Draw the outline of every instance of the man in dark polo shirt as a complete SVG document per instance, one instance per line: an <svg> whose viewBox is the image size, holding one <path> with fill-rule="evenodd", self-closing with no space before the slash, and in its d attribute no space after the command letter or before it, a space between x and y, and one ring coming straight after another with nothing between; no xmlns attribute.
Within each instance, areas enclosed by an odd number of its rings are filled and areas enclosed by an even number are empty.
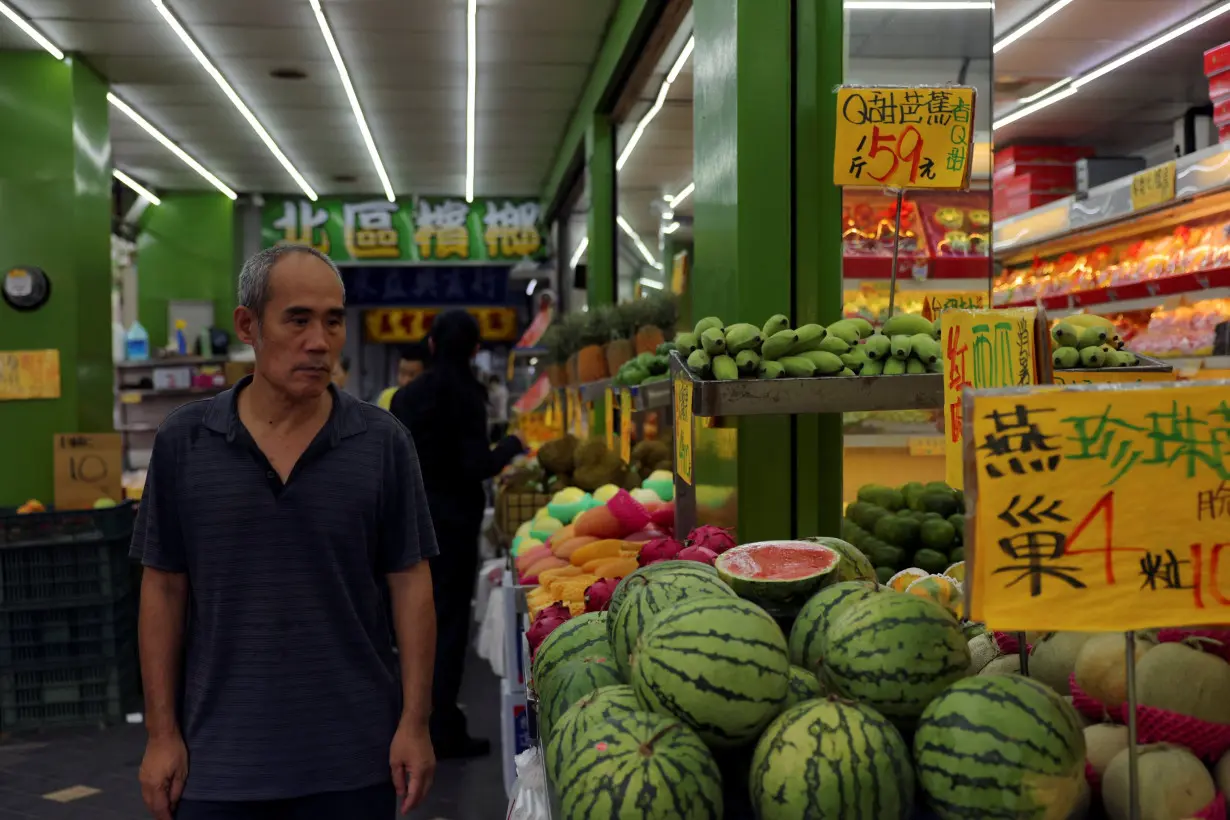
<svg viewBox="0 0 1230 820"><path fill-rule="evenodd" d="M145 802L157 820L391 820L400 794L403 813L422 801L436 766L428 730L435 628L431 578L426 561L438 553L414 446L405 428L391 415L331 387L331 370L345 342L344 294L339 271L327 257L307 247L280 247L256 253L240 272L237 336L255 349L255 374L213 399L187 404L168 417L157 434L131 550L145 568L141 591L139 638L149 740L139 776ZM383 593L387 579L398 652L394 654Z"/></svg>

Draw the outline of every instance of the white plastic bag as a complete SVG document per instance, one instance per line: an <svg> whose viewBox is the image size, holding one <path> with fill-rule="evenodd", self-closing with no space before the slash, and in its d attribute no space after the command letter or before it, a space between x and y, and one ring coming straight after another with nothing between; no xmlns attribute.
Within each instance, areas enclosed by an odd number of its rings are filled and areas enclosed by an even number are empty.
<svg viewBox="0 0 1230 820"><path fill-rule="evenodd" d="M515 761L518 776L511 795L507 820L551 820L544 767L537 748L531 747L516 756Z"/></svg>

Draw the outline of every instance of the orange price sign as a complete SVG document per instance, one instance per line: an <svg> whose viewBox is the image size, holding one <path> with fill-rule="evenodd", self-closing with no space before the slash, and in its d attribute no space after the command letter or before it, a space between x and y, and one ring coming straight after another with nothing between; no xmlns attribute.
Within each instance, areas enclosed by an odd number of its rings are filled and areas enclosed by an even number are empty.
<svg viewBox="0 0 1230 820"><path fill-rule="evenodd" d="M964 190L968 188L972 167L975 88L966 86L932 87L878 87L842 86L837 91L837 120L834 163L834 183L841 186L886 187L900 189Z"/></svg>
<svg viewBox="0 0 1230 820"><path fill-rule="evenodd" d="M615 407L614 392L612 388L607 388L605 392L604 410L605 424L605 438L608 451L614 451L615 447L614 411Z"/></svg>

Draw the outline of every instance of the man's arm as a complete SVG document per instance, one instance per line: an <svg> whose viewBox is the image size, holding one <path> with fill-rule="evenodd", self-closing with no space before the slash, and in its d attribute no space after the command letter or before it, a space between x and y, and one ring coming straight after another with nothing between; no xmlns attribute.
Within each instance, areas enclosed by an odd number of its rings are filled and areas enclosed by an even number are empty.
<svg viewBox="0 0 1230 820"><path fill-rule="evenodd" d="M182 666L183 641L188 589L187 575L146 567L143 571L140 600L139 641L142 680L145 694L145 722L150 738L172 738L178 736L179 730L176 714L176 697Z"/></svg>
<svg viewBox="0 0 1230 820"><path fill-rule="evenodd" d="M431 694L436 636L436 623L430 570L426 561L421 561L407 570L391 573L387 577L392 603L394 626L400 661L403 695L402 726L426 730L431 709Z"/></svg>

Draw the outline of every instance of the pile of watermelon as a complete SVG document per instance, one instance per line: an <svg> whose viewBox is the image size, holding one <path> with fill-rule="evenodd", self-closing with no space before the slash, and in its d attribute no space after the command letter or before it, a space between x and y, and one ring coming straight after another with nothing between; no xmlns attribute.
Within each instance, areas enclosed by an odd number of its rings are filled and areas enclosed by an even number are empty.
<svg viewBox="0 0 1230 820"><path fill-rule="evenodd" d="M1086 749L1079 717L1063 697L1045 684L1015 675L977 675L969 641L991 639L956 617L942 601L881 586L871 563L856 547L837 538L745 544L720 553L711 568L706 562L663 560L638 569L616 585L606 610L569 619L550 633L536 651L532 670L547 774L560 798L564 820L712 820L737 814L730 797L741 794L759 820L837 819L912 820L923 809L940 818L1078 818L1089 797L1085 779ZM787 630L765 609L781 602L797 603L797 616Z"/></svg>

